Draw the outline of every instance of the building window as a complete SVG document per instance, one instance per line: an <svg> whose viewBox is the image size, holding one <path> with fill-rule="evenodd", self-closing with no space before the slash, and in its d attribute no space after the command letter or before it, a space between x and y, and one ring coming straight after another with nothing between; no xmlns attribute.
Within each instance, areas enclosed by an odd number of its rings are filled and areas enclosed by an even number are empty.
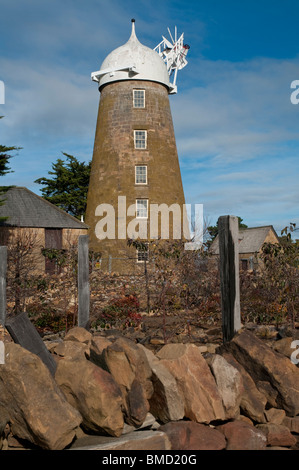
<svg viewBox="0 0 299 470"><path fill-rule="evenodd" d="M135 130L134 133L134 139L135 149L146 149L147 145L147 131L143 130Z"/></svg>
<svg viewBox="0 0 299 470"><path fill-rule="evenodd" d="M133 92L133 107L136 108L144 108L145 106L145 90L138 89L134 89Z"/></svg>
<svg viewBox="0 0 299 470"><path fill-rule="evenodd" d="M143 165L139 165L135 166L135 184L147 184L147 166Z"/></svg>
<svg viewBox="0 0 299 470"><path fill-rule="evenodd" d="M62 250L63 240L63 236L62 229L53 229L45 228L45 248L48 249L58 250ZM52 259L45 257L45 273L50 274L60 273L61 267L57 264L57 260L54 258Z"/></svg>
<svg viewBox="0 0 299 470"><path fill-rule="evenodd" d="M148 261L149 259L149 251L148 246L146 250L143 250L137 249L137 262L141 262Z"/></svg>
<svg viewBox="0 0 299 470"><path fill-rule="evenodd" d="M248 259L241 259L241 269L244 271L248 270Z"/></svg>
<svg viewBox="0 0 299 470"><path fill-rule="evenodd" d="M148 218L148 200L146 199L137 199L136 202L136 218Z"/></svg>

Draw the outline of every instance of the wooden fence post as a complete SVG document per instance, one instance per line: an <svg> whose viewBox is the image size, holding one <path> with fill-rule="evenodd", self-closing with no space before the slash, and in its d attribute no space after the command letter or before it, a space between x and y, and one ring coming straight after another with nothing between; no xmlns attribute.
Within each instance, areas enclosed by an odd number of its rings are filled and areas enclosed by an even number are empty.
<svg viewBox="0 0 299 470"><path fill-rule="evenodd" d="M89 276L89 239L88 235L80 235L78 241L78 326L89 329L89 317L90 299Z"/></svg>
<svg viewBox="0 0 299 470"><path fill-rule="evenodd" d="M220 267L221 296L222 312L222 320L223 342L225 343L231 340L237 331L241 328L240 307L239 265L239 243L238 236L239 232L238 225L238 218L233 216L222 216L218 218Z"/></svg>
<svg viewBox="0 0 299 470"><path fill-rule="evenodd" d="M6 317L6 312L7 308L6 303L6 283L7 261L7 247L5 246L0 246L0 323L3 327L5 325Z"/></svg>

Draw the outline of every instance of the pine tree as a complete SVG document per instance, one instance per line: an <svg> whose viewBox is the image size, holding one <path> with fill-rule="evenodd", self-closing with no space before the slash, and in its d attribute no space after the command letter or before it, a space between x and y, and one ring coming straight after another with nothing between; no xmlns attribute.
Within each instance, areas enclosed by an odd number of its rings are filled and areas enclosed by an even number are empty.
<svg viewBox="0 0 299 470"><path fill-rule="evenodd" d="M212 239L207 242L208 246L210 246L212 242L216 237L218 234L218 219L217 222L215 226L211 226L207 227L207 230L211 238ZM239 215L238 218L238 223L239 229L245 229L249 227L247 225L243 223L243 217L242 219Z"/></svg>
<svg viewBox="0 0 299 470"><path fill-rule="evenodd" d="M91 163L79 162L77 158L66 153L62 153L66 157L66 161L59 158L55 163L52 164L52 170L47 173L53 177L51 178L47 178L43 177L35 180L35 183L43 185L42 196L47 200L72 215L79 219L84 215L86 210L87 194L89 182Z"/></svg>
<svg viewBox="0 0 299 470"><path fill-rule="evenodd" d="M9 159L13 156L9 153L20 149L21 148L13 146L9 147L2 145L0 145L0 176L2 176L8 173L12 172L9 166L8 165ZM4 118L0 115L0 119Z"/></svg>
<svg viewBox="0 0 299 470"><path fill-rule="evenodd" d="M0 144L0 176L3 176L8 173L12 172L12 171L9 166L9 162L10 158L12 158L11 152L21 149L18 147L13 146L9 147ZM4 196L6 192L11 186L0 186L0 206L4 204L4 199L6 199L1 196ZM4 217L0 217L0 221L3 221L7 219ZM0 115L0 119L4 118Z"/></svg>

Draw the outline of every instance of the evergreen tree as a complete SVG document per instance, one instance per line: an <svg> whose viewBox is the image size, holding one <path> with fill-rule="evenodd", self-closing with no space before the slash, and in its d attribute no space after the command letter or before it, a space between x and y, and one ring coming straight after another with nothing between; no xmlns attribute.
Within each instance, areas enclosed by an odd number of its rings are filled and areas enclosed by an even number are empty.
<svg viewBox="0 0 299 470"><path fill-rule="evenodd" d="M215 226L211 226L207 227L207 230L211 238L211 240L209 240L208 245L210 246L212 242L216 237L218 234L218 219L217 222ZM243 223L243 219L242 218L238 216L238 221L239 229L244 229L249 227L247 225Z"/></svg>
<svg viewBox="0 0 299 470"><path fill-rule="evenodd" d="M3 176L8 173L12 172L12 171L9 166L9 162L10 158L12 158L11 152L21 149L18 147L13 146L9 147L0 144L0 176ZM4 198L2 197L5 193L11 186L0 186L0 206L4 204ZM6 220L6 218L4 217L0 217L0 221ZM0 119L4 118L0 115Z"/></svg>
<svg viewBox="0 0 299 470"><path fill-rule="evenodd" d="M66 153L62 153L66 157L66 161L59 159L54 163L52 165L52 170L47 173L53 177L51 178L41 177L34 182L45 186L42 190L42 196L47 200L72 215L80 219L85 213L86 209L87 195L91 165L91 163L79 162L77 158Z"/></svg>
<svg viewBox="0 0 299 470"><path fill-rule="evenodd" d="M0 144L0 176L2 176L10 172L12 172L9 166L8 165L9 159L13 156L7 153L15 150L18 150L18 148L13 146L12 147L8 147Z"/></svg>
<svg viewBox="0 0 299 470"><path fill-rule="evenodd" d="M13 146L9 147L2 145L0 145L0 176L2 176L10 172L12 172L9 166L8 167L9 159L13 156L9 153L16 150L18 150L21 148ZM0 119L4 118L0 115Z"/></svg>

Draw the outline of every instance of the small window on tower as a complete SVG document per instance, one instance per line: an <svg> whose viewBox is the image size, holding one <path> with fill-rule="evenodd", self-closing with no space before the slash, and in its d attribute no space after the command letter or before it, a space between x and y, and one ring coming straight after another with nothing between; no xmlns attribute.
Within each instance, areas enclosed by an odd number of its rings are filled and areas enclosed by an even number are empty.
<svg viewBox="0 0 299 470"><path fill-rule="evenodd" d="M134 139L135 149L146 149L147 145L147 131L143 130L135 130L134 133Z"/></svg>
<svg viewBox="0 0 299 470"><path fill-rule="evenodd" d="M138 89L134 89L133 92L133 107L136 108L144 108L145 106L145 90Z"/></svg>
<svg viewBox="0 0 299 470"><path fill-rule="evenodd" d="M148 200L146 199L137 199L136 202L136 218L148 218Z"/></svg>
<svg viewBox="0 0 299 470"><path fill-rule="evenodd" d="M137 249L137 262L140 262L149 261L149 249L147 245L147 248L145 250Z"/></svg>
<svg viewBox="0 0 299 470"><path fill-rule="evenodd" d="M139 165L135 166L135 184L147 184L147 166L143 165Z"/></svg>

